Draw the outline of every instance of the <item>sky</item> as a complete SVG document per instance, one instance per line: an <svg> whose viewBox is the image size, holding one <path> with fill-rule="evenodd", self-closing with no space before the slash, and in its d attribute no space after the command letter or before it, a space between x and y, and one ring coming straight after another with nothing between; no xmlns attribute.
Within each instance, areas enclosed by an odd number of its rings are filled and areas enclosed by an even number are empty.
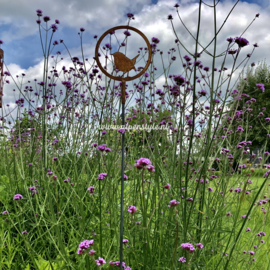
<svg viewBox="0 0 270 270"><path fill-rule="evenodd" d="M160 40L158 48L166 54L170 48L176 48L175 41L175 36L172 29L171 23L167 18L170 13L173 17L173 21L178 37L188 50L195 51L194 41L178 18L174 5L178 2L180 16L191 33L196 37L198 14L198 0L183 0L179 1L163 0L77 0L48 0L44 1L38 0L1 0L0 17L0 39L5 43L0 46L5 52L5 63L12 75L25 73L27 79L42 81L42 67L43 59L36 14L37 9L42 10L43 14L50 17L49 25L54 23L57 18L60 22L53 39L58 41L62 38L73 56L81 57L80 40L78 33L81 27L85 28L83 35L83 45L86 58L93 59L96 42L94 35L100 36L110 28L120 25L126 25L128 21L127 13L133 13L136 20L131 20L130 26L137 28L145 34L149 41L154 37ZM225 25L218 36L217 47L217 52L221 53L227 48L227 38L240 36L254 18L256 14L260 15L242 37L246 38L249 42L249 46L243 47L239 61L252 51L254 42L260 46L254 51L250 62L266 61L270 65L270 31L269 27L270 15L270 0L241 0L232 12ZM202 13L200 35L200 43L205 46L213 38L213 8L202 4ZM237 1L223 0L217 6L217 29L221 26L229 12ZM11 109L18 94L11 91L15 86L12 81L9 85L5 85L3 99L5 104L11 104ZM172 63L170 74L178 75L183 72L178 54L176 54L177 60ZM67 64L69 59L66 48L60 43L53 52L60 51ZM130 55L136 55L139 43L138 38L130 47L131 51ZM206 66L211 66L211 60L205 53L201 58L202 64ZM162 72L162 61L158 58L155 62L158 70ZM161 87L165 82L163 75L157 82ZM231 66L232 58L228 59L226 65ZM212 5L213 1L205 0L205 4ZM207 49L212 53L214 47L210 45ZM182 56L188 54L181 48ZM217 59L217 67L221 60Z"/></svg>

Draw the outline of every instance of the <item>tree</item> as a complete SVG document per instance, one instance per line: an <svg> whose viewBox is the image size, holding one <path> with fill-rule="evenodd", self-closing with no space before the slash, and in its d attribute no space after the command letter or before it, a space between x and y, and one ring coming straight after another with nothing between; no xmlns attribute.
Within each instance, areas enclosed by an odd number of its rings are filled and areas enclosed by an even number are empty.
<svg viewBox="0 0 270 270"><path fill-rule="evenodd" d="M249 67L246 74L246 79L242 78L241 79L239 84L241 89L243 85L243 93L237 110L241 110L244 106L247 109L252 109L249 114L248 118L244 116L243 121L241 125L251 127L253 128L249 128L247 141L252 141L250 148L253 152L256 149L266 146L266 149L270 149L270 142L269 138L266 134L270 134L270 125L264 119L270 117L270 65L268 68L265 62L259 64L256 69L251 72ZM259 84L264 84L264 91L262 86L261 89L257 86L255 86ZM251 98L255 99L256 101L250 102Z"/></svg>

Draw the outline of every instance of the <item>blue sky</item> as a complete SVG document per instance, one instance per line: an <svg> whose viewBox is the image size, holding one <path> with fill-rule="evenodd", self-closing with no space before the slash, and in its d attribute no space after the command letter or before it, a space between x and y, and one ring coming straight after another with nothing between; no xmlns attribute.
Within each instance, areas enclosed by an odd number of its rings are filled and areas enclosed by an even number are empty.
<svg viewBox="0 0 270 270"><path fill-rule="evenodd" d="M31 17L31 25L27 26L32 28L32 34L20 34L21 30L21 26L20 22L24 23L25 18L21 15L21 16L16 17L16 10L19 9L21 4L23 10L29 1L23 1L17 2L13 7L8 9L11 13L7 15L2 14L5 9L5 2L0 4L2 10L0 19L0 37L5 43L2 47L5 52L5 61L7 64L14 63L25 69L35 64L42 55L42 52L40 44L40 39L38 33L38 27L35 22L36 18L35 10L41 6L37 0L33 6L29 4L28 8L31 15L27 18L30 24L29 17ZM51 15L51 23L55 18L60 20L59 30L57 32L57 40L64 39L70 49L78 46L79 41L77 33L78 28L72 26L72 24L67 25L61 21L62 14L57 16L57 18ZM138 1L138 5L132 9L128 5L124 5L123 12L119 17L118 21L125 22L125 15L129 12L136 14L140 13L142 8L146 5L151 6L158 5L156 4L163 2L158 0L153 0L151 1ZM101 35L100 31L90 31L91 23L90 21L88 25L89 32L88 30L84 36L84 43L94 43L93 37L94 34ZM253 3L263 8L269 6L269 0L265 1L251 0L243 0L239 2ZM51 5L46 5L46 8L42 9L44 15L50 16L50 10L54 9L48 7ZM178 1L181 5L181 2L189 2L183 6L193 5L194 3L198 3L198 1ZM6 21L4 17L11 17L12 19ZM124 1L120 1L119 6L128 0ZM229 2L226 0L221 0L222 3ZM212 1L206 1L206 3L212 3ZM173 1L170 3L176 3L177 1ZM92 12L90 7L88 12ZM98 1L102 3L107 1ZM13 22L17 19L17 23ZM163 13L165 17L167 14ZM6 5L9 5L7 1ZM73 1L68 1L72 3ZM117 6L117 1L115 1Z"/></svg>
<svg viewBox="0 0 270 270"><path fill-rule="evenodd" d="M179 1L163 0L138 0L134 1L122 0L82 0L78 1L70 0L49 0L45 1L37 0L5 0L1 2L0 17L0 38L5 43L1 46L5 53L5 63L14 75L24 72L32 79L36 77L41 80L42 52L38 30L36 10L41 9L44 15L51 16L50 25L56 19L61 20L53 40L63 39L73 56L80 57L80 40L78 34L80 27L84 27L83 44L86 56L92 59L96 42L93 38L94 34L100 36L109 29L115 26L127 24L127 13L133 13L136 18L130 24L143 32L149 40L153 37L158 37L161 41L158 47L165 52L170 48L174 47L175 36L170 23L167 19L168 14L173 14L173 22L180 37L187 48L193 48L194 42L178 19L174 6L176 2L180 4L180 14L189 29L195 36L197 23L198 0L183 0ZM256 63L265 59L268 64L270 64L269 52L270 40L269 24L264 23L270 21L270 0L241 0L233 12L219 35L218 50L223 52L227 45L226 38L239 36L254 18L256 13L261 13L243 37L249 39L250 45L243 49L243 53L251 53L253 43L257 42L259 46L252 57L252 62ZM201 43L205 45L210 41L213 35L213 9L203 6L202 23L200 38ZM217 25L220 26L236 1L222 0L217 6ZM5 86L5 102L13 103L14 99L12 91L14 84ZM61 51L67 65L68 56L63 45L59 44L53 52ZM176 62L171 69L171 74L180 73ZM210 61L206 57L201 59L205 61L204 65L209 65ZM162 70L161 61L157 62L157 68ZM164 76L156 83L164 84ZM139 48L133 47L134 55ZM212 1L205 1L211 5ZM213 49L210 45L209 50Z"/></svg>

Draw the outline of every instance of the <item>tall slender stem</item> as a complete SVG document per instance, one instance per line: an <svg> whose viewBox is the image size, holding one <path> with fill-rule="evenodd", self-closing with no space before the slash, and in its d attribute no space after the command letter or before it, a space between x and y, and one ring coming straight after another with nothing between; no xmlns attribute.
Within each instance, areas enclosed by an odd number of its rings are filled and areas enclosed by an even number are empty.
<svg viewBox="0 0 270 270"><path fill-rule="evenodd" d="M124 156L125 136L125 132L123 132L122 135L122 154L121 173L121 210L120 237L120 269L122 269L123 255L123 208L124 190ZM122 80L122 127L124 127L125 123L125 114L124 116L125 108L125 82L126 81Z"/></svg>

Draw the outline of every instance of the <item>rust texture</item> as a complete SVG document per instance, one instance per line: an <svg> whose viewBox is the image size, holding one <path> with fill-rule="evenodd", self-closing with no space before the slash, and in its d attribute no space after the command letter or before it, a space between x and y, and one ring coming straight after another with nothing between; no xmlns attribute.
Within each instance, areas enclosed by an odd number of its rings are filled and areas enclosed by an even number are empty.
<svg viewBox="0 0 270 270"><path fill-rule="evenodd" d="M95 59L101 71L108 77L114 80L121 81L122 81L121 93L122 99L122 104L126 103L125 102L125 82L133 80L143 75L149 66L151 62L152 54L151 46L148 40L144 34L140 31L134 27L128 26L124 25L126 26L120 26L114 27L106 31L99 39L96 46L95 51ZM129 77L129 71L133 69L136 71L135 65L136 61L136 60L139 55L136 56L132 59L130 59L120 52L116 52L112 54L110 55L112 55L114 59L114 63L117 69L123 72L122 76L114 76L108 73L102 66L99 60L98 52L101 43L104 38L113 31L118 30L120 29L129 30L133 31L137 33L143 38L147 45L148 49L148 59L146 65L142 71L138 74L132 77ZM123 77L127 72L128 74L126 77Z"/></svg>
<svg viewBox="0 0 270 270"><path fill-rule="evenodd" d="M132 69L134 69L136 71L135 67L136 59L139 55L139 54L135 57L132 59L130 59L124 55L124 54L120 52L115 52L117 53L112 54L114 58L114 62L117 69L123 72L124 72L123 75L128 72Z"/></svg>
<svg viewBox="0 0 270 270"><path fill-rule="evenodd" d="M2 104L3 88L3 76L4 78L3 70L4 54L4 52L1 48L0 51L0 108L2 108Z"/></svg>
<svg viewBox="0 0 270 270"><path fill-rule="evenodd" d="M122 103L123 104L125 104L126 99L125 95L126 83L123 79L122 82L121 91Z"/></svg>

